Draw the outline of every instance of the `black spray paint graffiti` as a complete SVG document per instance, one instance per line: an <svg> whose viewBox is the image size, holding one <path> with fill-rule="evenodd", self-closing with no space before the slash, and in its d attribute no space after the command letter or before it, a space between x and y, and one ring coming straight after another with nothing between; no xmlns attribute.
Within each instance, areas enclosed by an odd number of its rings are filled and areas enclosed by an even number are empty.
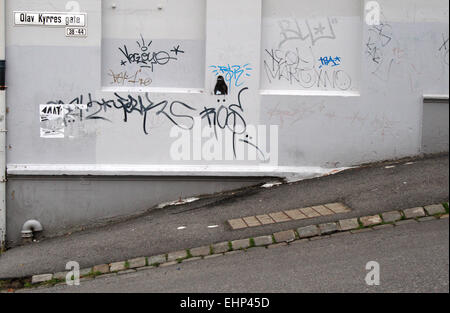
<svg viewBox="0 0 450 313"><path fill-rule="evenodd" d="M259 149L257 145L251 142L251 138L246 134L247 128L247 122L243 116L244 112L244 107L242 99L242 94L250 88L246 87L241 89L238 95L238 99L237 104L232 104L226 105L222 104L218 107L204 107L204 110L200 114L201 118L207 120L208 126L214 130L215 137L217 138L219 129L223 130L227 129L232 132L232 144L234 157L236 157L236 146L237 142L241 142L254 148L265 159L264 153ZM217 99L218 103L226 102L226 100ZM245 139L238 139L239 136L245 136Z"/></svg>
<svg viewBox="0 0 450 313"><path fill-rule="evenodd" d="M123 121L128 122L129 115L134 113L142 116L142 124L143 132L148 136L148 114L153 110L158 117L160 115L165 117L173 124L183 129L192 129L194 120L190 114L181 112L184 111L191 112L197 110L180 101L174 101L170 102L166 100L161 101L156 103L151 100L148 93L143 96L136 96L128 95L124 97L114 92L115 98L110 100L101 99L96 101L89 92L86 98L82 94L68 103L71 104L83 104L87 100L87 106L86 113L75 117L81 122L85 120L101 120L111 122L110 120L101 115L109 110L119 110L123 111ZM64 104L63 100L47 102L49 104Z"/></svg>
<svg viewBox="0 0 450 313"><path fill-rule="evenodd" d="M136 114L142 117L142 126L144 134L149 135L149 124L150 118L149 114L153 113L157 116L163 116L175 126L185 130L192 130L195 122L194 116L199 116L203 119L207 119L208 126L213 129L216 137L219 129L224 130L228 130L232 132L232 143L234 155L236 158L236 144L239 142L252 147L266 159L263 152L259 149L257 145L251 142L252 138L246 135L247 123L244 117L244 106L242 102L242 94L249 88L244 88L239 92L237 104L223 105L219 107L204 107L204 110L199 114L193 114L198 110L183 102L176 100L170 102L166 100L155 102L150 99L150 95L146 92L144 96L134 96L130 95L124 96L114 93L114 99L104 99L98 100L94 99L90 93L87 96L81 95L73 99L67 104L63 100L51 101L46 104L51 105L64 105L68 110L65 116L66 124L71 123L96 120L98 121L113 122L103 115L112 110L119 110L123 111L123 121L127 123L131 114ZM239 138L239 136L245 137L245 139Z"/></svg>
<svg viewBox="0 0 450 313"><path fill-rule="evenodd" d="M411 90L415 90L416 77L420 73L417 69L414 61L411 61L406 48L402 48L401 44L396 38L394 34L394 28L387 22L381 21L379 25L373 25L368 30L368 39L365 46L366 48L366 55L368 59L368 68L371 74L385 82L389 81L394 69L398 72L402 72L408 76L408 79ZM401 66L401 70L397 68Z"/></svg>
<svg viewBox="0 0 450 313"><path fill-rule="evenodd" d="M308 43L314 46L318 40L327 39L333 40L336 39L335 31L334 30L333 25L338 23L336 18L321 18L323 19L306 20L301 23L296 19L286 20L282 20L278 22L281 31L280 34L282 38L280 42L279 47L280 48L287 42L293 40L299 40L304 41L308 40Z"/></svg>
<svg viewBox="0 0 450 313"><path fill-rule="evenodd" d="M252 139L246 134L247 130L247 123L243 115L244 113L244 107L242 98L243 93L248 90L248 86L240 90L238 96L237 103L228 105L222 104L218 107L206 107L206 105L201 113L200 111L200 117L207 120L208 126L214 130L214 134L217 139L218 130L224 130L228 129L232 134L232 144L234 157L236 157L236 144L239 142L243 143L255 149L260 154L263 159L265 159L264 153L259 148L257 145L251 142ZM225 98L222 100L218 99L217 103L226 102ZM245 139L239 137L245 136Z"/></svg>
<svg viewBox="0 0 450 313"><path fill-rule="evenodd" d="M180 45L176 46L172 50L168 51L160 50L162 51L151 51L153 41L146 42L141 34L141 41L137 41L138 51L129 51L128 47L125 45L121 48L119 50L125 58L121 60L121 65L124 66L128 64L135 64L143 68L149 68L153 73L155 66L163 66L169 64L170 61L174 61L178 60L178 55L186 53L182 49L181 51Z"/></svg>
<svg viewBox="0 0 450 313"><path fill-rule="evenodd" d="M328 68L315 66L315 58L308 60L300 55L299 49L294 50L269 50L265 49L264 71L270 84L275 80L282 81L286 81L291 84L297 84L306 89L316 88L333 89L344 91L349 90L352 86L352 77L342 69L330 67Z"/></svg>
<svg viewBox="0 0 450 313"><path fill-rule="evenodd" d="M449 64L449 38L448 34L446 37L443 33L442 35L442 44L439 48L438 50L441 54L444 63L447 67Z"/></svg>
<svg viewBox="0 0 450 313"><path fill-rule="evenodd" d="M381 23L378 25L374 25L369 28L369 36L368 40L366 44L366 52L370 58L372 62L378 65L382 64L384 61L384 48L388 47L391 42L393 38L392 32L392 28L389 24L385 23Z"/></svg>
<svg viewBox="0 0 450 313"><path fill-rule="evenodd" d="M366 44L366 54L369 59L369 69L372 74L385 81L389 80L391 71L395 61L395 56L392 55L391 51L395 51L392 26L382 21L380 24L371 26L368 31L368 40Z"/></svg>

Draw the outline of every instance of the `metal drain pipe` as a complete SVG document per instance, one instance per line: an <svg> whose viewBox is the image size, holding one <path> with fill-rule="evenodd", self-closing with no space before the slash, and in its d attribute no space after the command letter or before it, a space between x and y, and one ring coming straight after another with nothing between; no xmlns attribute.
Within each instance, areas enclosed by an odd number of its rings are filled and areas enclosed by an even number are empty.
<svg viewBox="0 0 450 313"><path fill-rule="evenodd" d="M6 248L6 84L5 80L6 64L5 58L6 54L5 50L6 42L6 0L0 0L0 251L5 250Z"/></svg>
<svg viewBox="0 0 450 313"><path fill-rule="evenodd" d="M39 232L43 231L43 228L40 222L36 220L29 220L24 223L21 233L23 243L27 243L32 242L33 238L35 232Z"/></svg>

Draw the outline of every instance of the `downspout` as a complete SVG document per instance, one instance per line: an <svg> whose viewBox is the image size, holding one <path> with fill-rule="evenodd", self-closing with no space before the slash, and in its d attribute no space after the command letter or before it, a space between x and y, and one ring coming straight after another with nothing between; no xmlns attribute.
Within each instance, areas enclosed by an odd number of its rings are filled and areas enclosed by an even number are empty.
<svg viewBox="0 0 450 313"><path fill-rule="evenodd" d="M6 40L6 0L0 0L0 251L6 250L6 84L5 80L6 64L5 58L6 54L5 52Z"/></svg>

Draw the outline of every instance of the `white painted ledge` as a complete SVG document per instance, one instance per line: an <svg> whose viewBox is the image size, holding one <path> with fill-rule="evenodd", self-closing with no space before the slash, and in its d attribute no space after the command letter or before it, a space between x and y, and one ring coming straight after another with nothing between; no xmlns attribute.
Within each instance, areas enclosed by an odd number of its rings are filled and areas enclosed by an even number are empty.
<svg viewBox="0 0 450 313"><path fill-rule="evenodd" d="M203 94L205 90L196 88L176 88L154 87L127 87L104 87L99 91L106 93L143 93L147 92L149 93L172 94Z"/></svg>
<svg viewBox="0 0 450 313"><path fill-rule="evenodd" d="M424 93L423 98L424 103L449 103L449 95L429 94L425 94Z"/></svg>
<svg viewBox="0 0 450 313"><path fill-rule="evenodd" d="M311 90L313 91L307 90L261 90L260 93L263 96L284 96L282 95L289 96L312 96L333 97L360 97L360 93L355 91L329 91Z"/></svg>
<svg viewBox="0 0 450 313"><path fill-rule="evenodd" d="M348 169L349 168L337 168L333 169L318 167L296 167L274 166L251 166L209 165L163 165L103 164L94 165L76 164L9 164L7 167L7 174L21 176L85 176L157 176L172 177L183 176L204 177L208 176L219 177L276 177L285 178L289 181L295 181L304 179L329 175Z"/></svg>

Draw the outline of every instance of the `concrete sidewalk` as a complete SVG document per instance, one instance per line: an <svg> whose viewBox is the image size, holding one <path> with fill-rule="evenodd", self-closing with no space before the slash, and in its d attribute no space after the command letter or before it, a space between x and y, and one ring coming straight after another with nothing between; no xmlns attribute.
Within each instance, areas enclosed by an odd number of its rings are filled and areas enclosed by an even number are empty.
<svg viewBox="0 0 450 313"><path fill-rule="evenodd" d="M350 170L336 175L265 189L259 187L249 188L238 193L229 193L207 198L187 205L165 208L132 220L41 242L9 250L0 256L0 278L24 277L39 273L62 271L68 261L78 261L82 268L146 255L150 256L225 241L258 236L287 229L332 221L337 217L319 217L313 220L302 220L234 231L226 224L227 220L236 218L341 201L351 208L351 212L339 215L339 219L373 214L385 211L408 208L449 201L449 161L448 156L444 156L392 164L382 164Z"/></svg>
<svg viewBox="0 0 450 313"><path fill-rule="evenodd" d="M68 286L64 284L51 288L23 289L17 292L24 293L97 293L105 292L120 293L137 292L206 293L232 293L329 292L363 292L376 293L394 292L449 293L449 226L448 219L421 223L412 223L386 229L351 235L327 238L322 240L301 242L272 249L256 248L243 252L215 258L140 271L127 274L101 277L81 282L80 286ZM367 286L365 279L367 272L365 265L371 260L379 262L381 273L379 286Z"/></svg>

